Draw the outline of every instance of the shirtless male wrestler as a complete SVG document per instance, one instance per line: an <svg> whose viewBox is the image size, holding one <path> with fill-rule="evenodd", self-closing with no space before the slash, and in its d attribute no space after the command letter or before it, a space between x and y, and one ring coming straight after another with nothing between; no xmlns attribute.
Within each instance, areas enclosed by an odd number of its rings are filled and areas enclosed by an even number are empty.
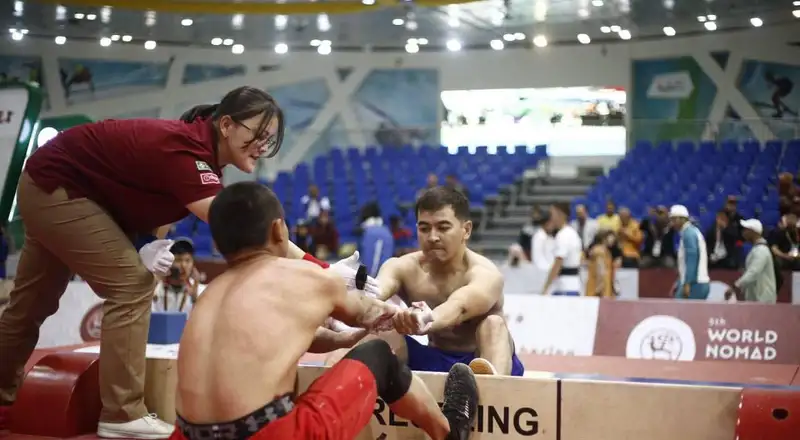
<svg viewBox="0 0 800 440"><path fill-rule="evenodd" d="M514 352L514 345L503 316L503 275L491 261L467 248L466 243L472 232L468 199L459 191L444 185L424 190L416 204L418 238L421 251L390 259L381 267L377 278L382 300L388 300L396 295L406 303L413 306L396 314L393 320L395 332L382 333L378 336L387 341L412 370L446 372L456 363L468 363L475 373L523 376L524 367ZM432 323L421 327L415 315L420 306L432 309ZM428 335L428 346L421 344L411 335Z"/></svg>
<svg viewBox="0 0 800 440"><path fill-rule="evenodd" d="M242 182L226 187L210 206L209 223L213 239L230 268L211 282L197 302L181 339L178 363L177 428L171 438L178 440L233 439L295 440L308 439L353 440L367 424L372 415L376 397L380 396L396 414L413 422L435 440L467 440L477 409L477 389L472 371L463 363L453 367L446 381L444 403L441 410L423 382L398 360L385 341L375 340L357 346L295 399L294 394L299 359L313 344L320 352L338 348L328 339L332 332L319 328L329 315L351 326L367 328L383 324L397 312L396 307L355 291L347 292L339 277L307 261L286 259L289 240L282 207L272 191L254 182Z"/></svg>

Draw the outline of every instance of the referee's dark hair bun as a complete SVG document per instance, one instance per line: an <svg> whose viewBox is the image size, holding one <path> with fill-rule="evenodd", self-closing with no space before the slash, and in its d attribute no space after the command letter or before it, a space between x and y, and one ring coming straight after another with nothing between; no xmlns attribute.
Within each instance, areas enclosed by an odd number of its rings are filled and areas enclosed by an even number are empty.
<svg viewBox="0 0 800 440"><path fill-rule="evenodd" d="M192 108L181 115L180 120L184 122L192 122L198 119L203 119L211 117L215 114L219 107L219 104L206 104L204 105L199 105Z"/></svg>

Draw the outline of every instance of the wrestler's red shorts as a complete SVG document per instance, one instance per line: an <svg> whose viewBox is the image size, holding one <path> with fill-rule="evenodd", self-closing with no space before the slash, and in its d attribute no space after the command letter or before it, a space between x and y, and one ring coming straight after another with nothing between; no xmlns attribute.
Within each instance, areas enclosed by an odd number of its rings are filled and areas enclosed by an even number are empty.
<svg viewBox="0 0 800 440"><path fill-rule="evenodd" d="M301 440L305 439L322 440L353 440L368 424L373 412L377 395L376 381L372 373L362 362L350 359L343 359L311 384L308 390L295 400L295 407L285 416L270 423L250 438L254 440ZM173 440L187 440L177 428L169 439Z"/></svg>

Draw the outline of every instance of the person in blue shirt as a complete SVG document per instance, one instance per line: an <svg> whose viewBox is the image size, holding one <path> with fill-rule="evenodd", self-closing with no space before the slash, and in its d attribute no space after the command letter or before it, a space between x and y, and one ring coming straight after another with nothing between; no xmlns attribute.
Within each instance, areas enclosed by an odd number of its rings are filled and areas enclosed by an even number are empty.
<svg viewBox="0 0 800 440"><path fill-rule="evenodd" d="M702 300L706 300L710 290L710 279L708 271L708 254L705 240L702 233L690 220L688 209L681 205L673 205L670 210L670 217L673 228L680 233L680 241L678 255L678 266L679 276L675 293L675 298Z"/></svg>
<svg viewBox="0 0 800 440"><path fill-rule="evenodd" d="M359 248L360 258L361 262L367 267L367 273L371 276L375 277L383 264L394 255L395 244L393 235L389 227L385 225L381 216L380 208L374 203L370 203L363 208L362 215L362 220L361 228L362 234Z"/></svg>

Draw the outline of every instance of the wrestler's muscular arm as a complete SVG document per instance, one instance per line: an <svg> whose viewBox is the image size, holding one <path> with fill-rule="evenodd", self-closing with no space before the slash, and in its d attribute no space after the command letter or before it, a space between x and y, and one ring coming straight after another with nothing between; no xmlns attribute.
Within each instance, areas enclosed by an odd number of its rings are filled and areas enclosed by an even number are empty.
<svg viewBox="0 0 800 440"><path fill-rule="evenodd" d="M348 293L339 276L328 271L321 271L325 278L321 286L323 295L332 303L333 309L329 316L352 327L357 327L369 329L382 321L390 318L397 311L396 307L374 298L356 292Z"/></svg>
<svg viewBox="0 0 800 440"><path fill-rule="evenodd" d="M365 329L356 329L339 332L323 327L319 327L316 332L313 340L307 351L311 353L325 353L344 348L350 348L370 333Z"/></svg>
<svg viewBox="0 0 800 440"><path fill-rule="evenodd" d="M378 299L382 301L386 301L401 291L403 283L403 275L406 271L410 261L410 258L399 257L395 257L387 260L380 268L377 276L377 280L381 292Z"/></svg>
<svg viewBox="0 0 800 440"><path fill-rule="evenodd" d="M451 294L446 301L432 310L433 322L428 332L435 332L456 326L469 319L484 315L490 311L501 299L504 282L503 276L496 267L481 264L470 269L468 273L468 283Z"/></svg>

